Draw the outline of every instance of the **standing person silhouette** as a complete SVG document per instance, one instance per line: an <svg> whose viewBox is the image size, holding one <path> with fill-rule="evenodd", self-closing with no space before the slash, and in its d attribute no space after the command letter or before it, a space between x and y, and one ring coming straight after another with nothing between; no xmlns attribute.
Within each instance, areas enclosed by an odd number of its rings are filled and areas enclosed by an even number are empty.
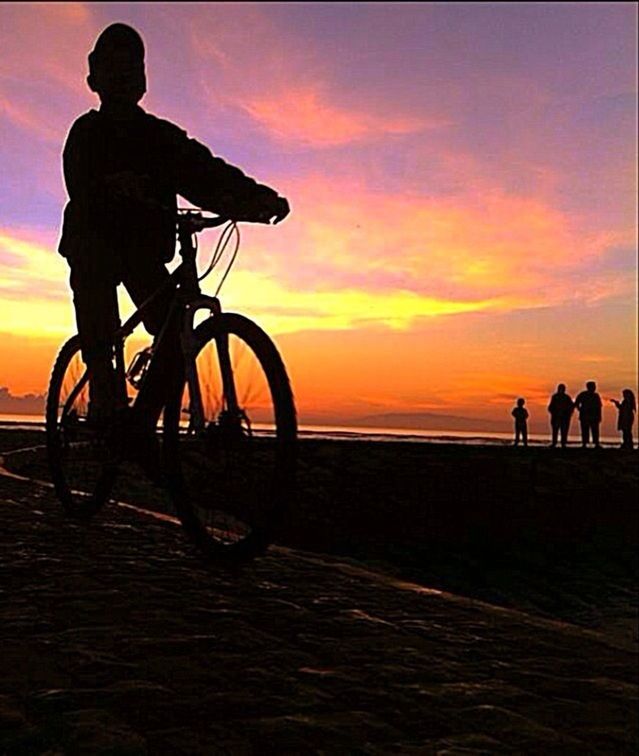
<svg viewBox="0 0 639 756"><path fill-rule="evenodd" d="M599 430L602 417L602 402L600 396L596 391L596 384L593 380L586 383L586 390L581 392L577 397L575 401L575 407L579 412L579 418L581 427L582 447L585 448L588 446L590 435L595 448L600 448L599 435Z"/></svg>
<svg viewBox="0 0 639 756"><path fill-rule="evenodd" d="M527 421L529 414L525 407L525 399L519 398L516 403L516 407L512 410L511 414L515 419L515 435L514 446L518 446L521 437L523 445L527 447L528 443Z"/></svg>
<svg viewBox="0 0 639 756"><path fill-rule="evenodd" d="M624 389L622 393L622 402L611 398L610 400L616 407L618 411L618 416L617 429L621 431L622 435L622 443L621 448L630 449L634 449L632 434L632 429L634 422L636 410L636 400L632 389Z"/></svg>
<svg viewBox="0 0 639 756"><path fill-rule="evenodd" d="M574 409L574 404L571 398L566 392L566 387L564 383L558 384L556 393L552 395L548 408L551 420L552 440L551 447L556 447L559 435L560 436L562 449L566 447L571 419Z"/></svg>
<svg viewBox="0 0 639 756"><path fill-rule="evenodd" d="M141 36L131 27L117 22L101 32L89 57L88 87L100 97L100 108L81 115L71 127L63 151L64 178L69 198L64 213L59 251L70 265L70 280L83 359L91 372L89 420L99 426L110 423L117 408L112 351L112 335L118 323L116 286L123 282L137 307L170 277L165 265L175 255L177 194L202 208L233 219L265 223L281 221L289 212L289 203L272 189L255 182L236 167L227 164L173 123L148 114L138 104L146 92L145 51ZM152 434L171 385L184 380L177 323L169 324L146 380L149 388L144 406L137 402L131 427ZM145 329L156 336L166 318L173 295L171 291L154 301L144 320Z"/></svg>

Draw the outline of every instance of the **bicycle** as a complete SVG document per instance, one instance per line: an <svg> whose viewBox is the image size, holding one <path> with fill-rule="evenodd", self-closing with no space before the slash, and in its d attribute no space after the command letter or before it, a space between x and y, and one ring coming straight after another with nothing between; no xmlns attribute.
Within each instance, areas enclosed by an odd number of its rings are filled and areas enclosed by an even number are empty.
<svg viewBox="0 0 639 756"><path fill-rule="evenodd" d="M218 217L206 217L198 210L179 210L175 221L181 261L164 285L156 291L114 332L112 357L120 401L131 408L145 392L145 379L169 320L175 314L181 319L180 339L186 382L168 398L163 411L162 432L156 427L157 438L162 440L162 495L167 494L187 534L204 555L216 559L247 560L264 553L275 536L290 503L294 484L297 431L295 403L285 366L275 344L257 324L240 314L223 312L218 295L239 250L239 232L234 221ZM46 432L49 467L56 493L69 515L84 519L92 518L117 492L118 479L125 495L140 484L140 474L120 451L122 438L111 428L111 434L95 430L88 419L90 374L81 357L79 336L75 335L63 345L53 366L46 406ZM147 307L167 286L175 289L171 309L152 346L137 353L126 367L124 343L142 321ZM227 223L207 272L198 277L196 234ZM203 294L199 284L219 261L233 233L237 242L229 264L214 297ZM157 497L157 489L144 482L142 496Z"/></svg>

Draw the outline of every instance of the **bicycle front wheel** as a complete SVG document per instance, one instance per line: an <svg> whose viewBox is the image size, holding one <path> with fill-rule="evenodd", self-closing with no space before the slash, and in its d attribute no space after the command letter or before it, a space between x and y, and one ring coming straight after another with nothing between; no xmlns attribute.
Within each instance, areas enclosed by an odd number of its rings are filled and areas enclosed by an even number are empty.
<svg viewBox="0 0 639 756"><path fill-rule="evenodd" d="M249 559L263 552L276 535L291 499L293 488L297 429L294 400L284 364L273 342L255 323L238 314L226 313L207 319L194 331L199 392L187 387L178 406L168 406L165 412L165 430L168 455L170 459L169 490L178 514L188 535L207 556L232 560Z"/></svg>

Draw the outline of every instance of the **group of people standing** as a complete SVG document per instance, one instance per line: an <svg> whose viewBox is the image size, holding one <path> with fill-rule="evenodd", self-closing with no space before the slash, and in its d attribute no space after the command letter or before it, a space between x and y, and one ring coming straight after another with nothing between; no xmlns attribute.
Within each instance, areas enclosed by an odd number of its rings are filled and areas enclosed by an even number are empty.
<svg viewBox="0 0 639 756"><path fill-rule="evenodd" d="M574 401L567 393L565 384L559 384L548 405L552 435L551 447L557 447L558 440L564 448L567 444L569 429L574 411L578 410L581 429L582 448L586 448L591 440L596 449L600 447L600 426L602 419L603 403L594 381L588 381L584 391L580 392ZM621 400L609 399L618 409L618 420L617 427L622 435L622 448L633 449L632 429L637 408L634 394L631 389L623 389ZM511 413L515 420L515 447L521 442L527 447L527 423L529 414L525 407L525 399L520 398Z"/></svg>

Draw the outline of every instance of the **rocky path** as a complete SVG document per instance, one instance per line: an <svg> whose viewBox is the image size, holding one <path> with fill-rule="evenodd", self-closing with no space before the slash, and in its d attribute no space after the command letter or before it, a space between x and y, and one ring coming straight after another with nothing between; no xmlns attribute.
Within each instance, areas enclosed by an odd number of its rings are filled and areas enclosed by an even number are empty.
<svg viewBox="0 0 639 756"><path fill-rule="evenodd" d="M66 520L48 489L0 476L0 753L200 754L365 753L631 753L637 745L637 658L632 648L592 632L401 583L336 558L278 549L236 574L203 566L176 526L114 506L87 527Z"/></svg>

